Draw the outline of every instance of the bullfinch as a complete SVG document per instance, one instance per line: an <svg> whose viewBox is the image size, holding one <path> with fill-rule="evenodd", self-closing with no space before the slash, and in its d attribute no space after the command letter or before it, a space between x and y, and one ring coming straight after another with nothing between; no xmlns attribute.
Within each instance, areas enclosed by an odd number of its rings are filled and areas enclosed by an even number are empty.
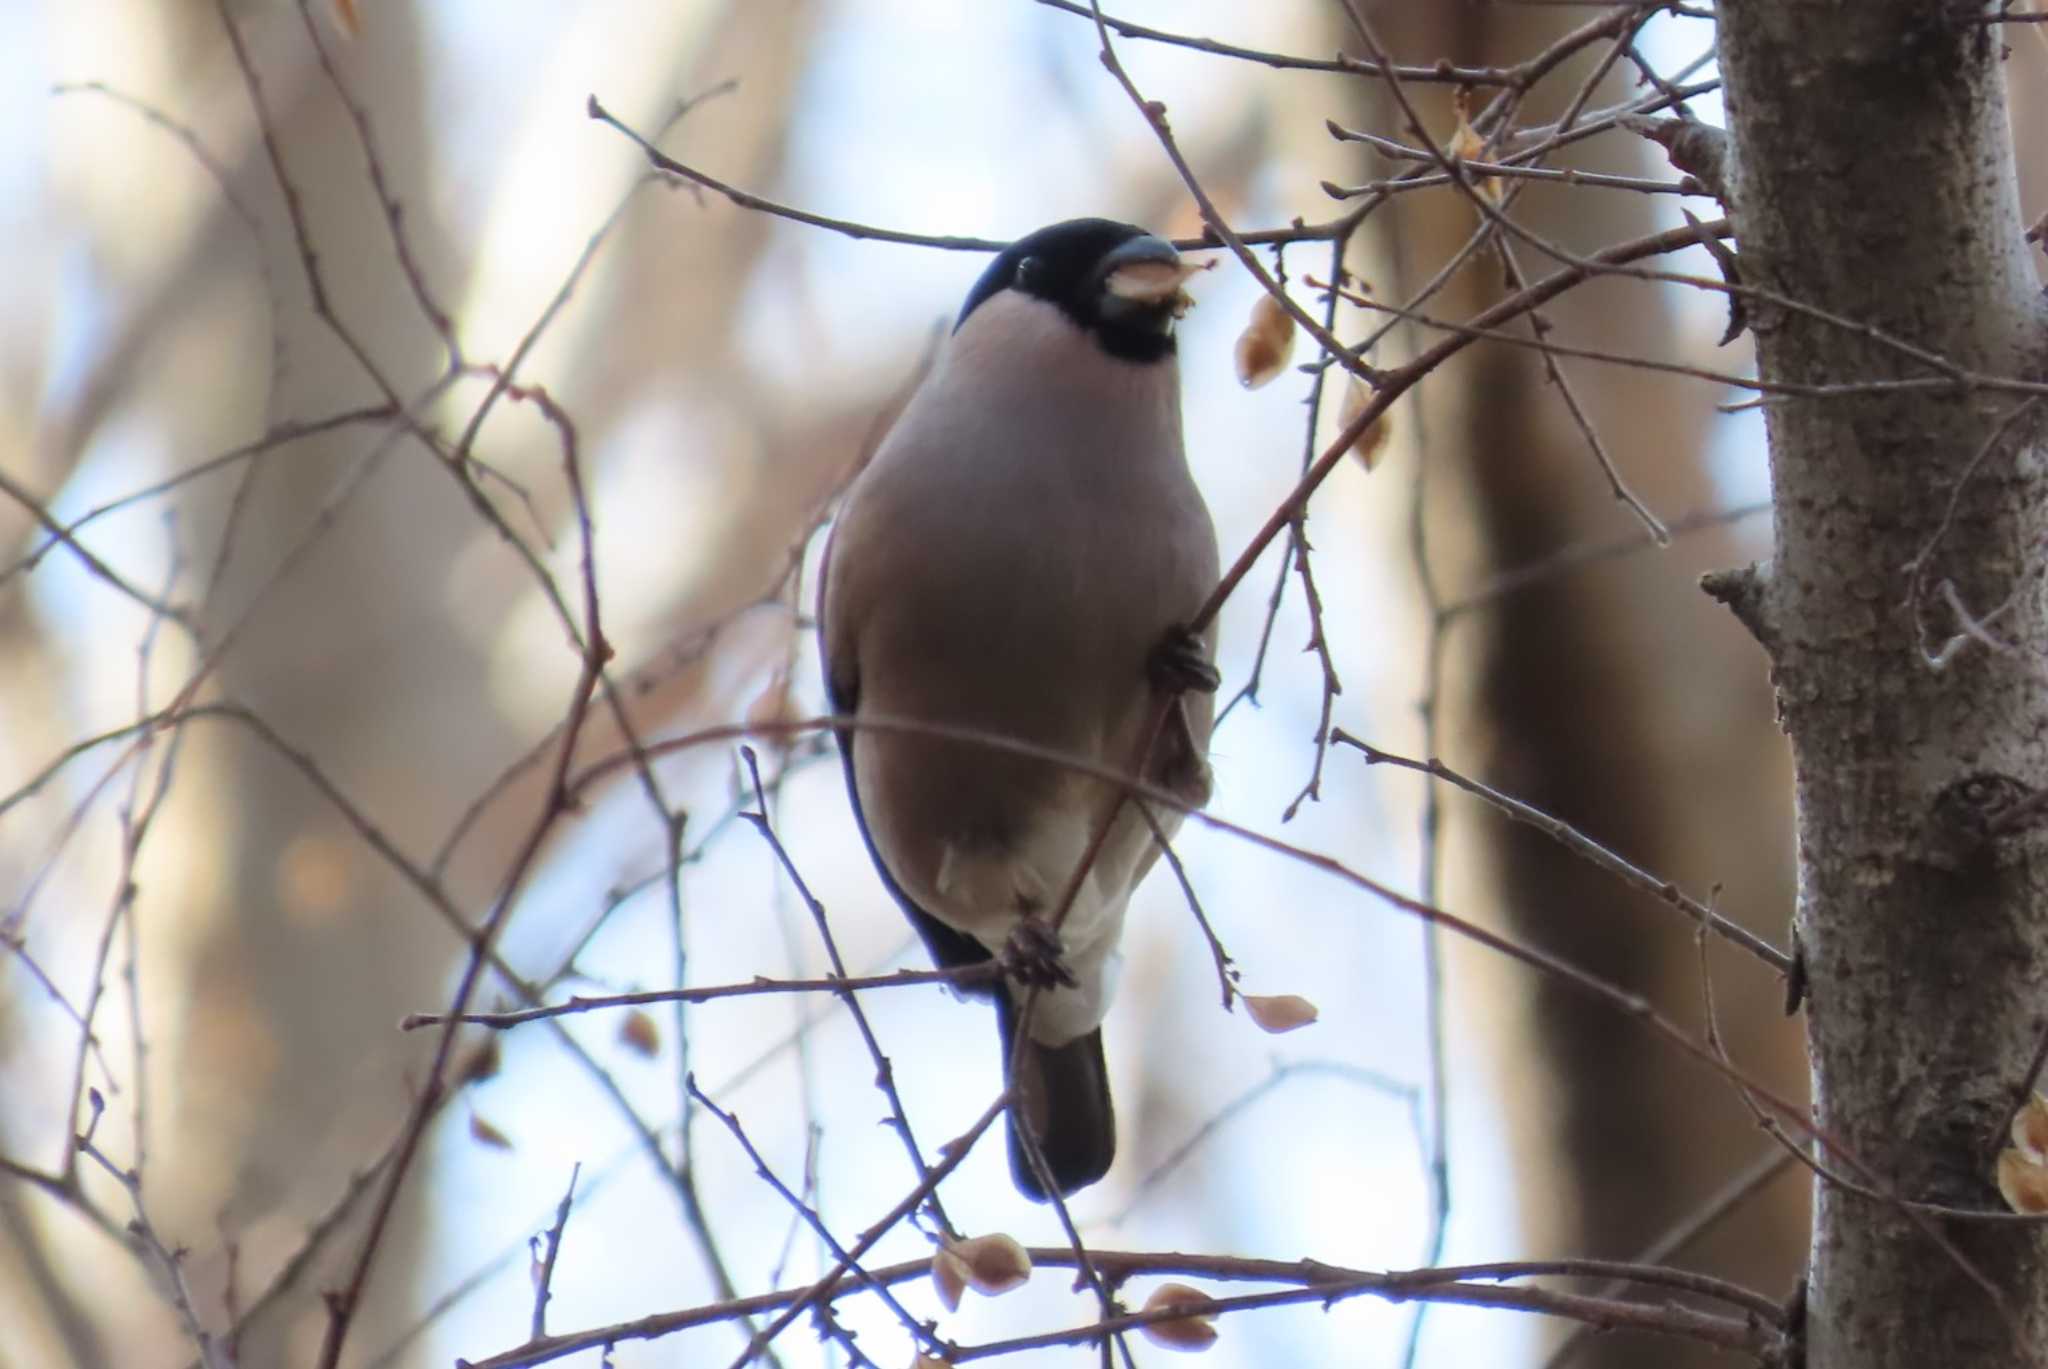
<svg viewBox="0 0 2048 1369"><path fill-rule="evenodd" d="M1179 812L1121 802L1120 787L1041 757L993 749L965 735L997 737L1129 775L1145 740L1155 738L1144 777L1195 807L1208 799L1207 744L1214 712L1214 631L1187 628L1219 578L1216 532L1184 459L1175 332L1189 268L1169 243L1130 224L1082 218L1038 230L1001 252L974 286L928 374L850 488L824 556L818 613L825 679L835 713L852 721L838 736L852 804L876 869L942 968L999 960L1005 973L973 990L993 998L1015 1096L1008 1120L1014 1182L1031 1199L1049 1196L1024 1144L1026 1128L1062 1196L1101 1179L1114 1159L1115 1131L1102 1038L1128 899L1179 822ZM1096 832L1115 819L1064 917L1058 905ZM1027 1001L1026 1037L1013 1062L1009 1051Z"/></svg>

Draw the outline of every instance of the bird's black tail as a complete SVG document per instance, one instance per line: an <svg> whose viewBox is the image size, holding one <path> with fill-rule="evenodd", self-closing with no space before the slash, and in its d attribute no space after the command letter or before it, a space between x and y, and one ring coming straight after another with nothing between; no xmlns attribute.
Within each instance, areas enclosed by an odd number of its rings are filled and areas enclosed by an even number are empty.
<svg viewBox="0 0 2048 1369"><path fill-rule="evenodd" d="M1101 1032L1100 1027L1058 1048L1027 1040L1013 1082L1020 1096L1009 1114L1009 1153L1014 1182L1023 1194L1041 1203L1049 1199L1027 1153L1020 1128L1028 1125L1059 1193L1064 1197L1100 1180L1110 1168L1115 1148L1115 1126ZM1005 990L994 995L1006 1064L1014 1038L1017 1008Z"/></svg>

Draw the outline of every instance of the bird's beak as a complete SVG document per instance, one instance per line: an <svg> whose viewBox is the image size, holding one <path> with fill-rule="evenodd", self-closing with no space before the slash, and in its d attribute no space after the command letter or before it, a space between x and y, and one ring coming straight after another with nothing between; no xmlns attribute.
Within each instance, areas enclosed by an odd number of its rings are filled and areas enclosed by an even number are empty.
<svg viewBox="0 0 2048 1369"><path fill-rule="evenodd" d="M1103 290L1109 295L1139 307L1166 308L1177 318L1192 302L1181 287L1187 279L1209 265L1185 263L1171 244L1158 237L1147 235L1134 238L1112 250L1104 259Z"/></svg>

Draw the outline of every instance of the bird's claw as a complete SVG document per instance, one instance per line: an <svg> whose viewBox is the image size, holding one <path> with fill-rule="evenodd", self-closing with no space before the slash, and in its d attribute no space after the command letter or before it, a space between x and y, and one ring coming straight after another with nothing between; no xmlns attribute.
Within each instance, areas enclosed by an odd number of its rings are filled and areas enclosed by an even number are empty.
<svg viewBox="0 0 2048 1369"><path fill-rule="evenodd" d="M1038 915L1026 915L1016 924L1000 956L1001 963L1007 976L1026 987L1046 989L1077 986L1078 980L1061 959L1064 948L1056 929Z"/></svg>
<svg viewBox="0 0 2048 1369"><path fill-rule="evenodd" d="M1221 686L1221 676L1209 656L1208 648L1199 635L1187 626L1175 624L1154 648L1148 662L1148 672L1155 688L1164 693L1178 694L1190 691L1213 693Z"/></svg>

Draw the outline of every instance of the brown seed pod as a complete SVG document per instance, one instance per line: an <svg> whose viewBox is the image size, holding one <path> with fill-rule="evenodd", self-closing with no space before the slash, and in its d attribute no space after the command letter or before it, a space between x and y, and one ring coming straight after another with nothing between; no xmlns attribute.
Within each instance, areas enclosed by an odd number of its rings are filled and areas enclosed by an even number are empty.
<svg viewBox="0 0 2048 1369"><path fill-rule="evenodd" d="M1270 293L1262 293L1253 304L1249 322L1237 340L1235 348L1236 371L1241 385L1247 389L1259 389L1278 376L1286 367L1291 357L1296 329L1295 321L1279 299Z"/></svg>
<svg viewBox="0 0 2048 1369"><path fill-rule="evenodd" d="M1315 1004L1300 995L1287 994L1269 996L1243 995L1247 1012L1254 1024L1270 1034L1282 1034L1312 1024L1318 1020L1319 1013Z"/></svg>
<svg viewBox="0 0 2048 1369"><path fill-rule="evenodd" d="M1202 1291L1181 1283L1169 1282L1161 1285L1148 1297L1141 1310L1147 1314L1176 1311L1179 1315L1147 1323L1139 1328L1148 1340L1165 1348L1190 1352L1206 1350L1217 1341L1218 1333L1213 1323L1217 1300Z"/></svg>

